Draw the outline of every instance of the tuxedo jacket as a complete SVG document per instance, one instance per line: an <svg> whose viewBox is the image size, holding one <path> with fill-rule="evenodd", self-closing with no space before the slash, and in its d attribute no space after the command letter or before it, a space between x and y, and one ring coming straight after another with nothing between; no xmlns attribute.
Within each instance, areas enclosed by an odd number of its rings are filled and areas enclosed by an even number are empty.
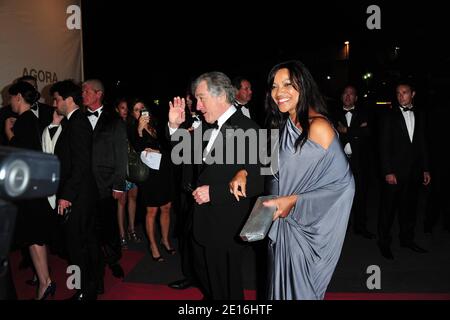
<svg viewBox="0 0 450 320"><path fill-rule="evenodd" d="M341 124L348 129L346 133L339 133L339 138L344 148L347 143L350 144L352 152L351 159L352 157L352 163L358 167L367 163L368 159L367 157L368 153L368 141L370 133L369 118L367 110L357 105L352 111L352 118L349 127L346 118L346 112L341 108L336 113L334 117L335 126Z"/></svg>
<svg viewBox="0 0 450 320"><path fill-rule="evenodd" d="M193 213L193 235L195 240L203 246L217 248L229 248L239 245L239 233L249 214L251 198L262 193L264 186L264 181L260 173L260 165L258 160L256 164L251 164L249 160L250 143L247 139L244 145L238 145L245 148L246 158L243 164L237 163L236 158L238 146L235 142L233 150L235 157L233 163L227 164L226 159L221 163L184 164L183 169L183 178L182 183L185 190L188 184L194 189L208 184L209 188L210 202L200 205L194 202ZM224 155L232 150L227 150L227 141L232 140L231 132L237 129L250 129L259 130L258 124L237 111L224 123L220 130L222 134L217 137L207 157L213 157L220 146ZM248 172L247 181L247 198L242 198L238 202L229 190L229 183L240 169L244 169ZM192 153L191 161L196 154L200 158L206 144L205 142L203 148L191 147ZM203 124L191 132L191 142L193 138L199 129L201 133L205 131L206 124Z"/></svg>
<svg viewBox="0 0 450 320"><path fill-rule="evenodd" d="M56 198L71 201L73 210L77 209L83 211L92 204L92 200L95 196L96 189L95 182L92 172L92 128L90 122L79 108L71 115L70 119L64 119L62 123L62 131L55 146L55 154L58 158L60 162L60 182Z"/></svg>
<svg viewBox="0 0 450 320"><path fill-rule="evenodd" d="M379 141L380 145L381 167L383 176L390 174L395 174L397 178L404 181L411 178L418 179L423 179L423 171L429 171L428 151L426 146L425 131L425 119L424 114L414 106L415 123L412 143L409 137L405 120L399 107L396 106L391 109L386 110L380 121L380 137Z"/></svg>
<svg viewBox="0 0 450 320"><path fill-rule="evenodd" d="M93 133L93 152L92 157L93 171L99 192L102 198L112 196L112 190L124 191L127 168L127 157L128 153L127 134L126 124L119 118L115 112L108 110L104 108L99 118Z"/></svg>

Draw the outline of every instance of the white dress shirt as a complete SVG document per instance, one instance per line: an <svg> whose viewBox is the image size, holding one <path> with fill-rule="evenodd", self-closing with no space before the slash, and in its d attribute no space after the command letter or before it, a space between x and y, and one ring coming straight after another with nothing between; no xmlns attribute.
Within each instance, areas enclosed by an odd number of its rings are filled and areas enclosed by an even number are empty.
<svg viewBox="0 0 450 320"><path fill-rule="evenodd" d="M103 104L101 107L94 111L90 111L88 108L86 114L90 122L93 129L94 130L99 119L103 110ZM90 113L95 113L93 112L98 112L98 116L89 116Z"/></svg>
<svg viewBox="0 0 450 320"><path fill-rule="evenodd" d="M413 137L415 126L415 119L414 112L410 111L406 112L404 112L402 108L412 108L412 106L408 107L402 106L404 107L399 107L403 116L404 117L407 128L408 134L411 142L413 141Z"/></svg>
<svg viewBox="0 0 450 320"><path fill-rule="evenodd" d="M347 142L345 146L344 147L344 151L347 156L351 156L352 155L352 151L350 143ZM351 112L346 112L345 116L347 123L347 124L348 129L351 125L352 116L353 116ZM344 110L348 110L348 111L356 109L353 107L349 108L345 108L344 106Z"/></svg>
<svg viewBox="0 0 450 320"><path fill-rule="evenodd" d="M237 110L234 105L230 105L230 106L217 120L218 124L218 128L217 129L213 129L211 133L211 136L205 149L203 155L203 160L205 160L206 156L210 151L219 133L222 126Z"/></svg>

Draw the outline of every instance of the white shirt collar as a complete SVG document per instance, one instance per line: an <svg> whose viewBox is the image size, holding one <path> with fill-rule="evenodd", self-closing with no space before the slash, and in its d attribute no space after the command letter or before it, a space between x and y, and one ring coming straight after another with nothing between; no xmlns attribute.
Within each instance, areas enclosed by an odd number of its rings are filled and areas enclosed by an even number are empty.
<svg viewBox="0 0 450 320"><path fill-rule="evenodd" d="M223 124L237 111L236 107L232 105L230 105L228 109L217 119L217 121L219 128L220 129Z"/></svg>
<svg viewBox="0 0 450 320"><path fill-rule="evenodd" d="M105 106L101 105L101 107L100 107L94 111L93 111L88 108L87 107L88 111L89 112L93 112L91 113L97 112L98 112L98 113L100 117L101 112L102 114L103 108Z"/></svg>
<svg viewBox="0 0 450 320"><path fill-rule="evenodd" d="M75 111L79 109L79 107L77 107L67 115L67 119L69 120L72 115Z"/></svg>

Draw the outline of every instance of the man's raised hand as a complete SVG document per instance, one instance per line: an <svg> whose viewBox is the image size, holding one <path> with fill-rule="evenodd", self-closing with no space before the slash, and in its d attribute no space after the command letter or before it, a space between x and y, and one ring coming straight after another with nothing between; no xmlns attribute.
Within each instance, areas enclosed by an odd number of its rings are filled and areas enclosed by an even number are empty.
<svg viewBox="0 0 450 320"><path fill-rule="evenodd" d="M169 101L169 127L175 129L179 127L185 120L185 98L176 97L172 100L174 101Z"/></svg>

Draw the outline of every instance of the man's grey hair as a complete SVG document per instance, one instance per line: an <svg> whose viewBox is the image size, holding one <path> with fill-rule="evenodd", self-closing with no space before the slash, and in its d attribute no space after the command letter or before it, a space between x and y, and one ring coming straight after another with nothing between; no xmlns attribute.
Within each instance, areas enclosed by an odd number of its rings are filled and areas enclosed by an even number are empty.
<svg viewBox="0 0 450 320"><path fill-rule="evenodd" d="M231 104L235 101L235 94L236 90L233 86L229 77L221 72L209 72L201 75L192 83L192 92L196 93L195 92L198 86L202 81L206 81L208 92L213 96L219 96L225 92L227 102Z"/></svg>
<svg viewBox="0 0 450 320"><path fill-rule="evenodd" d="M86 84L91 85L94 90L98 91L102 91L104 93L105 91L103 83L100 80L96 79L89 79L85 81L84 80L83 85Z"/></svg>

